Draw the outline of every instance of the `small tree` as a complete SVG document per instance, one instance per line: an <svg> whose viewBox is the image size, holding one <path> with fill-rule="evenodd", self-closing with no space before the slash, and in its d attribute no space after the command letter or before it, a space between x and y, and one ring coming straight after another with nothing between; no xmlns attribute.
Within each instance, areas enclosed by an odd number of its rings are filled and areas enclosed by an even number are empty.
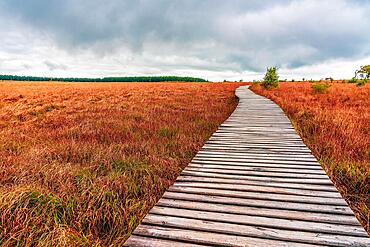
<svg viewBox="0 0 370 247"><path fill-rule="evenodd" d="M267 89L277 88L278 84L279 77L277 72L278 68L276 67L268 67L266 73L264 77L264 81L262 82L262 86Z"/></svg>
<svg viewBox="0 0 370 247"><path fill-rule="evenodd" d="M361 66L360 69L355 72L355 77L357 77L357 74L360 74L361 79L365 74L365 76L368 80L370 77L370 65L363 65L365 66Z"/></svg>

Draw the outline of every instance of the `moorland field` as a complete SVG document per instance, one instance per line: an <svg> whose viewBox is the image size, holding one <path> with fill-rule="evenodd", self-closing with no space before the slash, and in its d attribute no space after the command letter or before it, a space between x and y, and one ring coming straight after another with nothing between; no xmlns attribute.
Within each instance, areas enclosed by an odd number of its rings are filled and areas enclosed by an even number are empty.
<svg viewBox="0 0 370 247"><path fill-rule="evenodd" d="M256 84L252 86L252 90L257 93L273 100L284 110L291 120L295 128L301 136L305 143L319 160L322 166L350 206L366 230L370 234L370 143L370 84L368 83L363 86L356 86L356 84L344 83L320 84L325 86L323 92L314 92L315 84L307 82L282 82L276 89L266 90Z"/></svg>
<svg viewBox="0 0 370 247"><path fill-rule="evenodd" d="M121 245L132 230L193 157L197 151L222 122L228 117L237 105L237 99L233 93L240 83L94 83L0 82L0 245L7 246L114 246Z"/></svg>
<svg viewBox="0 0 370 247"><path fill-rule="evenodd" d="M93 83L42 82L0 82L0 246L121 246L132 231L210 136L235 108L238 101L234 94L234 90L245 83ZM309 82L282 82L276 89L265 90L258 84L252 85L252 90L273 100L282 107L305 142L313 152L369 234L370 201L369 197L370 187L370 83L362 86L346 83L332 83L319 92L315 92Z"/></svg>

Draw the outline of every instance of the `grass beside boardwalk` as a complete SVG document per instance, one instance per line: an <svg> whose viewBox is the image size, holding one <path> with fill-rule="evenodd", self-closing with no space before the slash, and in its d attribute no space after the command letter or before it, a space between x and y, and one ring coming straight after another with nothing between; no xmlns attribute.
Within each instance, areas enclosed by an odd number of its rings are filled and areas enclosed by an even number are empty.
<svg viewBox="0 0 370 247"><path fill-rule="evenodd" d="M0 82L0 246L118 246L124 242L128 235L209 137L237 106L237 99L233 92L241 83L48 83Z"/></svg>
<svg viewBox="0 0 370 247"><path fill-rule="evenodd" d="M367 231L370 234L369 218L370 214L370 84L360 87L353 84L343 84L335 83L320 93L312 89L312 84L305 82L293 83L281 83L277 89L266 90L256 84L252 86L252 91L269 98L279 104L289 117L307 145L319 159L322 165Z"/></svg>

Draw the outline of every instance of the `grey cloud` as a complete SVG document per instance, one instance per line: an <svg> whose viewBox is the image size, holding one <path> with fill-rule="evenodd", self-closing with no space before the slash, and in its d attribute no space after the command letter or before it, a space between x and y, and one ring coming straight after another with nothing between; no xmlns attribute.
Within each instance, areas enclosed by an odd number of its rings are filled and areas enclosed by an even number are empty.
<svg viewBox="0 0 370 247"><path fill-rule="evenodd" d="M365 1L338 0L316 1L281 0L277 1L211 0L125 0L112 0L108 1L98 0L3 0L1 9L17 19L20 24L32 28L39 33L52 37L58 46L74 54L78 54L78 49L88 49L97 54L107 54L113 57L123 46L136 56L147 56L142 59L153 65L181 66L195 68L192 64L184 64L184 62L199 59L199 69L208 66L218 72L222 64L235 71L262 71L267 65L275 65L288 68L296 68L338 58L350 59L363 57L369 54L370 46L370 15L370 5ZM164 58L182 56L189 59L159 59L149 62L151 54ZM61 69L59 65L45 63L51 69Z"/></svg>
<svg viewBox="0 0 370 247"><path fill-rule="evenodd" d="M68 68L69 67L63 64L60 64L56 63L46 60L45 62L44 60L44 64L48 67L48 69L52 71L55 70L67 70Z"/></svg>
<svg viewBox="0 0 370 247"><path fill-rule="evenodd" d="M23 64L24 69L27 70L31 69L33 67L31 65L27 64Z"/></svg>

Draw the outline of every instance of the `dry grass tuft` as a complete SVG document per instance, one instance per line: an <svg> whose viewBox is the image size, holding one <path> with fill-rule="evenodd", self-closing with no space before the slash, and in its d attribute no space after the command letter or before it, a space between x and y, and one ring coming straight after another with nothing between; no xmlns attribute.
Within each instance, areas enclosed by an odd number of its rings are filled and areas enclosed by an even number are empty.
<svg viewBox="0 0 370 247"><path fill-rule="evenodd" d="M226 119L238 103L233 91L242 84L234 83L39 83L0 82L0 245L7 246L114 246L121 245L133 229L188 163L197 151L222 122Z"/></svg>
<svg viewBox="0 0 370 247"><path fill-rule="evenodd" d="M326 94L314 93L308 81L298 83L281 83L279 88L268 91L254 84L252 90L275 101L288 115L305 142L317 157L324 168L367 231L370 233L370 144L370 83L358 88L356 85L334 83L325 88Z"/></svg>

